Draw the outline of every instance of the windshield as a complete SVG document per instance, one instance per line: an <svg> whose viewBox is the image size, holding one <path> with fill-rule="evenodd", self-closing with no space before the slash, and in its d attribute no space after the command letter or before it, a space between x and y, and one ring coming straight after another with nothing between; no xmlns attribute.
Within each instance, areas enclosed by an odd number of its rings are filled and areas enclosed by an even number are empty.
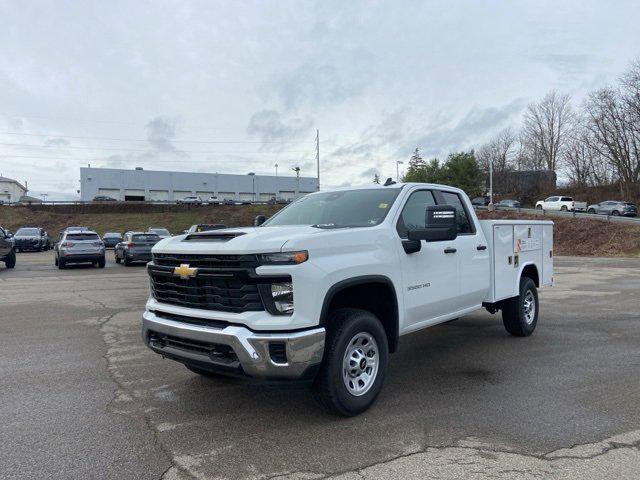
<svg viewBox="0 0 640 480"><path fill-rule="evenodd" d="M169 231L167 229L161 228L152 228L148 230L150 231L148 232L152 232L159 235L170 235Z"/></svg>
<svg viewBox="0 0 640 480"><path fill-rule="evenodd" d="M38 236L41 234L40 233L39 229L35 228L20 228L16 233L17 236Z"/></svg>
<svg viewBox="0 0 640 480"><path fill-rule="evenodd" d="M267 226L298 225L312 225L324 228L341 227L361 227L378 225L385 217L400 191L400 188L377 188L371 189L347 190L315 194L306 196L293 203L263 224Z"/></svg>
<svg viewBox="0 0 640 480"><path fill-rule="evenodd" d="M135 242L151 242L151 241L155 242L159 241L159 239L158 235L154 234L137 234L132 236L132 240Z"/></svg>

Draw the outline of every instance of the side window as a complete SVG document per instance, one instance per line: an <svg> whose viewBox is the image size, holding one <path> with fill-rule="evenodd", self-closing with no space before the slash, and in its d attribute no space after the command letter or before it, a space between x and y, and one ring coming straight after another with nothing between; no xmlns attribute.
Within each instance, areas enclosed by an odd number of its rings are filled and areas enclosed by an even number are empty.
<svg viewBox="0 0 640 480"><path fill-rule="evenodd" d="M0 229L0 238L2 238L6 237L6 234L3 228L1 226Z"/></svg>
<svg viewBox="0 0 640 480"><path fill-rule="evenodd" d="M425 228L425 211L427 206L432 206L436 205L435 199L432 192L428 190L420 190L412 193L404 206L396 227L398 233L401 238L406 238L409 229L421 228Z"/></svg>
<svg viewBox="0 0 640 480"><path fill-rule="evenodd" d="M565 202L573 201L572 197L562 197L561 201L567 201Z"/></svg>
<svg viewBox="0 0 640 480"><path fill-rule="evenodd" d="M444 199L446 205L450 205L456 208L458 231L459 234L470 233L474 233L474 229L470 220L467 212L458 194L451 192L442 191L441 193Z"/></svg>

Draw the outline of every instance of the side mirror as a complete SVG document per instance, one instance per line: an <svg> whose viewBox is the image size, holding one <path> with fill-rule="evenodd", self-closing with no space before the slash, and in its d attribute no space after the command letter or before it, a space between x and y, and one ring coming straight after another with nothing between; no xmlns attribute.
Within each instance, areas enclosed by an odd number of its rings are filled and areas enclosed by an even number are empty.
<svg viewBox="0 0 640 480"><path fill-rule="evenodd" d="M409 240L424 240L428 242L443 241L454 240L457 236L457 229L456 208L449 205L440 205L436 206L427 206L425 214L425 229L415 229L409 230L408 235Z"/></svg>
<svg viewBox="0 0 640 480"><path fill-rule="evenodd" d="M265 215L257 215L254 220L254 226L259 226L265 223L266 219Z"/></svg>

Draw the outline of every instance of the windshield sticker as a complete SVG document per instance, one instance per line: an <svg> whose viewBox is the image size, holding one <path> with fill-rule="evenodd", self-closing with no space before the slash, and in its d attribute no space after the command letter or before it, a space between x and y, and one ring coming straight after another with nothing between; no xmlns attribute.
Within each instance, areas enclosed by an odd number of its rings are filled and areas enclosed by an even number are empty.
<svg viewBox="0 0 640 480"><path fill-rule="evenodd" d="M388 203L380 203L378 207L378 208L382 209L386 209L388 207Z"/></svg>

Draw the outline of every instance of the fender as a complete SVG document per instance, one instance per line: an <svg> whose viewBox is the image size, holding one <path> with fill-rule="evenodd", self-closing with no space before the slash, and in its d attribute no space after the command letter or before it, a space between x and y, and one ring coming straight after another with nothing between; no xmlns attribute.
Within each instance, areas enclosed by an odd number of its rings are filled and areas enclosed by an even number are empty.
<svg viewBox="0 0 640 480"><path fill-rule="evenodd" d="M395 287L392 281L388 277L381 275L364 275L350 278L340 281L330 287L325 296L323 302L319 321L319 325L324 325L328 319L330 306L335 296L340 292L344 290L355 286L373 283L385 285L389 287L392 293L392 303L389 307L393 313L392 318L380 318L387 333L390 352L394 352L397 347L399 332L399 315L397 295Z"/></svg>

